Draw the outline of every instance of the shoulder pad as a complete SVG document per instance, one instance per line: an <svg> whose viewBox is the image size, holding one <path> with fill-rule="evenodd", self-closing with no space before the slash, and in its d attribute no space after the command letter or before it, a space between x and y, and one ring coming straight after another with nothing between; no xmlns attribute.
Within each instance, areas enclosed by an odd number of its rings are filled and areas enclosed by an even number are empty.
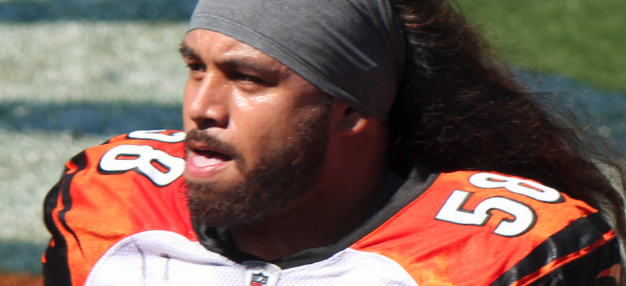
<svg viewBox="0 0 626 286"><path fill-rule="evenodd" d="M495 281L507 282L499 285L508 285L538 271L544 274L572 260L558 260L564 257L573 258L596 243L595 248L616 240L614 231L607 225L597 211L585 203L535 181L497 173L463 171L441 174L429 189L376 230L354 245L355 249L383 253L402 264L416 279L419 285L489 285Z"/></svg>
<svg viewBox="0 0 626 286"><path fill-rule="evenodd" d="M84 281L89 270L106 250L120 240L130 235L149 230L165 230L180 234L193 241L197 241L187 210L183 175L185 160L184 132L176 131L153 130L155 131L137 131L114 137L101 145L89 148L72 158L66 165L66 170L60 181L50 192L45 200L44 213L46 225L54 238L44 256L44 269L55 268L58 273L70 273L74 283Z"/></svg>

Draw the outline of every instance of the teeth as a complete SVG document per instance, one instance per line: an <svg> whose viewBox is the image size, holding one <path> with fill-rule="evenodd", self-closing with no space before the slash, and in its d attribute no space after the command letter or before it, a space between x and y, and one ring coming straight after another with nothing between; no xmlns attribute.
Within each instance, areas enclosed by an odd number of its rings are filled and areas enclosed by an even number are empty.
<svg viewBox="0 0 626 286"><path fill-rule="evenodd" d="M224 160L218 157L214 157L210 158L200 155L195 155L197 156L192 156L192 163L198 167L206 167L212 165L218 164L224 162Z"/></svg>

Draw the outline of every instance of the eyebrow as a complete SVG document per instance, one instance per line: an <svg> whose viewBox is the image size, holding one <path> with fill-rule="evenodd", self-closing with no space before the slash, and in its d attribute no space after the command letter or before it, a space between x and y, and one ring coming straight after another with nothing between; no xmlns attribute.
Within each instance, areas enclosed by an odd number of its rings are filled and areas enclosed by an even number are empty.
<svg viewBox="0 0 626 286"><path fill-rule="evenodd" d="M183 41L180 45L179 50L180 53L183 58L195 59L199 59L200 57L188 46Z"/></svg>
<svg viewBox="0 0 626 286"><path fill-rule="evenodd" d="M266 74L274 72L278 70L277 68L273 67L273 65L260 64L249 61L246 56L231 56L224 59L219 62L220 65L234 69L243 69L255 72L262 74ZM185 58L195 60L200 60L200 56L190 47L182 41L179 48L179 51L182 57Z"/></svg>
<svg viewBox="0 0 626 286"><path fill-rule="evenodd" d="M230 57L223 60L220 64L227 67L238 70L246 70L256 72L262 74L268 74L278 70L270 65L254 63L246 59L246 57L235 57Z"/></svg>

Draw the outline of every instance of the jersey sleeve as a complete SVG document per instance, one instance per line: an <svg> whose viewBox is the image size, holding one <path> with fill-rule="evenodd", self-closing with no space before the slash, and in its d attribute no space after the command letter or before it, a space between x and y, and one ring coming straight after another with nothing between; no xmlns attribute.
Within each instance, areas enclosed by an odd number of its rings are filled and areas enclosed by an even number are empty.
<svg viewBox="0 0 626 286"><path fill-rule="evenodd" d="M525 257L496 280L492 285L566 285L617 286L620 281L621 265L618 239L613 231L602 218L599 213L595 213L578 219L540 244Z"/></svg>
<svg viewBox="0 0 626 286"><path fill-rule="evenodd" d="M382 254L396 261L410 274L420 286L438 285L619 285L620 259L618 241L615 233L596 210L582 202L532 180L502 174L481 172L454 172L440 175L427 191L370 234L353 245L354 249Z"/></svg>
<svg viewBox="0 0 626 286"><path fill-rule="evenodd" d="M91 269L105 252L117 242L130 235L149 230L166 230L180 234L193 241L197 241L190 220L186 205L182 175L185 162L184 133L176 131L136 131L125 135L121 135L113 138L101 145L90 148L73 157L66 165L61 179L50 191L44 201L44 220L52 238L42 258L45 285L83 285L87 278Z"/></svg>

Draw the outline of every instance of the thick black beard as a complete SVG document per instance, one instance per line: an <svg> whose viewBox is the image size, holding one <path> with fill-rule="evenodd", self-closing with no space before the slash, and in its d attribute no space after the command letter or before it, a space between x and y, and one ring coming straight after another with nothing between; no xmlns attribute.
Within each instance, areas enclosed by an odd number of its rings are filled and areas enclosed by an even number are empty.
<svg viewBox="0 0 626 286"><path fill-rule="evenodd" d="M243 174L244 180L237 185L228 190L222 190L218 198L210 192L217 186L211 183L201 183L187 180L188 194L188 205L192 220L202 223L206 226L221 227L229 227L248 224L261 221L270 217L300 198L309 190L313 188L321 176L323 169L329 129L331 104L327 104L319 109L319 113L296 126L294 134L285 135L285 143L283 148L269 151L262 156L258 164L252 168L248 168L236 149L198 130L194 130L188 133L187 140L201 141L207 144L215 144L230 152L238 168Z"/></svg>

